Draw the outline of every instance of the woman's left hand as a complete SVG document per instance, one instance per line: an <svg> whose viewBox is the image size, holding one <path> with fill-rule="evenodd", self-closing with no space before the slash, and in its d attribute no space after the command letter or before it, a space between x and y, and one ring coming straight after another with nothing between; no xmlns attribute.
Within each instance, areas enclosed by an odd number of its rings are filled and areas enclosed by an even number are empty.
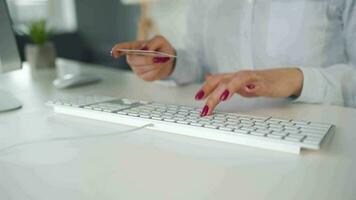
<svg viewBox="0 0 356 200"><path fill-rule="evenodd" d="M297 68L281 68L277 69L261 70L241 71L232 73L209 75L206 79L206 81L201 89L197 93L195 97L196 100L202 100L206 99L206 104L201 112L201 116L206 116L212 113L216 106L222 101L226 101L231 98L231 96L237 93L245 97L256 97L260 96L269 97L280 98L294 96L299 97L302 90L303 84L303 74L301 70Z"/></svg>

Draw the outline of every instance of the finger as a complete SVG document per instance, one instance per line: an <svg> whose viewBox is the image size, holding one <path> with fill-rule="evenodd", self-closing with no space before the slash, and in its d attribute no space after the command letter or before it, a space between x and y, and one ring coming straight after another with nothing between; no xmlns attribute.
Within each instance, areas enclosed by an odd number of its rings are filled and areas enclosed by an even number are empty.
<svg viewBox="0 0 356 200"><path fill-rule="evenodd" d="M244 96L248 97L252 97L256 95L254 94L249 94L239 87L239 82L244 83L245 80L255 79L254 74L241 72L241 75L237 74L236 73L235 78L231 79L230 80L230 81L226 83L222 83L220 82L218 87L208 96L207 102L203 109L201 113L202 116L209 115L212 113L215 108L221 101L225 101L231 98L232 95L236 92L243 91L241 92ZM255 85L250 85L247 87L251 88Z"/></svg>
<svg viewBox="0 0 356 200"><path fill-rule="evenodd" d="M156 70L152 70L145 73L139 76L143 79L143 80L151 82L152 81L158 80L157 79L157 77L159 73L159 69L154 69Z"/></svg>
<svg viewBox="0 0 356 200"><path fill-rule="evenodd" d="M206 102L206 104L203 109L201 113L201 116L204 116L209 115L214 111L215 107L219 104L221 100L221 96L227 93L225 92L227 87L226 84L222 83L224 84L219 84L219 85L209 96Z"/></svg>
<svg viewBox="0 0 356 200"><path fill-rule="evenodd" d="M142 48L142 45L146 42L144 41L134 41L133 42L119 43L117 44L111 49L111 53L114 58L118 58L120 56L124 55L125 53L120 51L120 49L138 49Z"/></svg>
<svg viewBox="0 0 356 200"><path fill-rule="evenodd" d="M155 36L155 37L145 43L145 45L148 49L149 50L154 51L158 51L162 50L162 49L165 45L166 44L167 44L166 40L161 36Z"/></svg>
<svg viewBox="0 0 356 200"><path fill-rule="evenodd" d="M231 78L232 76L233 78L233 74L229 73L231 74L225 74L211 75L205 82L200 90L196 93L195 98L197 100L202 100L206 98L213 90L215 90L219 83Z"/></svg>
<svg viewBox="0 0 356 200"><path fill-rule="evenodd" d="M132 67L132 71L133 70L135 74L139 75L139 76L144 74L148 72L153 70L157 70L158 68L157 66L151 65L144 65L142 66L136 66Z"/></svg>
<svg viewBox="0 0 356 200"><path fill-rule="evenodd" d="M127 55L126 58L128 64L134 66L146 65L150 65L154 64L154 59L150 56L143 56L131 55Z"/></svg>

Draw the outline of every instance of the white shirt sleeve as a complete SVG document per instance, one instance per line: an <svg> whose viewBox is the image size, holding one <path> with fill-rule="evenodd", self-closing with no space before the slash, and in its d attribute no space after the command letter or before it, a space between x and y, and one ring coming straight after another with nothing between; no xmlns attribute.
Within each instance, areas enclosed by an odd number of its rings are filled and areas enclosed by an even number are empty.
<svg viewBox="0 0 356 200"><path fill-rule="evenodd" d="M178 85L181 85L195 82L202 81L204 76L204 51L201 50L204 49L202 35L201 31L203 27L201 19L203 19L205 10L196 9L201 5L201 0L192 0L187 13L187 33L184 39L185 44L183 49L177 49L176 51L177 55L175 67L173 72L170 78L174 80Z"/></svg>
<svg viewBox="0 0 356 200"><path fill-rule="evenodd" d="M301 95L295 101L313 103L322 103L356 107L356 35L356 3L353 1L347 1L349 5L346 5L343 15L343 23L345 40L346 50L349 59L349 63L342 63L324 68L300 67L304 75L303 87Z"/></svg>

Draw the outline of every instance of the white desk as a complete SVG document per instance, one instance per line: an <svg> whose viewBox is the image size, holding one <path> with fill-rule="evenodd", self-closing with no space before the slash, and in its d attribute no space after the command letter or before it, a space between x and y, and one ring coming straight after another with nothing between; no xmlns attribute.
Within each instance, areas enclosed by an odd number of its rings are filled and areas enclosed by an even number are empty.
<svg viewBox="0 0 356 200"><path fill-rule="evenodd" d="M268 115L333 123L337 126L337 131L330 143L320 151L305 151L299 156L291 154L253 148L146 130L112 137L36 144L13 149L0 153L0 200L26 200L30 199L43 200L99 200L122 199L126 200L147 199L157 200L242 199L252 200L257 199L283 200L288 199L356 199L356 109L331 106L291 104L263 99L249 100L236 97L233 101L222 105L219 109L264 116ZM43 104L50 96L61 94L92 94L107 95L190 105L202 105L192 99L200 85L194 85L178 88L145 83L130 73L96 66L85 65L84 70L101 76L105 79L99 84L59 91L53 88L51 83L55 76L54 70L39 71L31 74L27 69L0 76L0 86L12 91L25 104L21 110L0 114L0 148L18 142L51 137L80 135L100 133L104 134L131 128L125 126L55 114ZM72 62L61 60L66 64L74 64Z"/></svg>

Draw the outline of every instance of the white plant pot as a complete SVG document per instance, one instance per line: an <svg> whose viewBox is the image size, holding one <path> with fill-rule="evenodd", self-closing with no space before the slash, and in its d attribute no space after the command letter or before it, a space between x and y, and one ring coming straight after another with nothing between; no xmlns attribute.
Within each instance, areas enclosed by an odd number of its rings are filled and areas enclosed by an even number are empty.
<svg viewBox="0 0 356 200"><path fill-rule="evenodd" d="M55 67L56 54L56 50L54 45L52 42L48 42L43 45L29 44L28 43L25 47L25 56L31 68L32 69L36 69L51 68Z"/></svg>

